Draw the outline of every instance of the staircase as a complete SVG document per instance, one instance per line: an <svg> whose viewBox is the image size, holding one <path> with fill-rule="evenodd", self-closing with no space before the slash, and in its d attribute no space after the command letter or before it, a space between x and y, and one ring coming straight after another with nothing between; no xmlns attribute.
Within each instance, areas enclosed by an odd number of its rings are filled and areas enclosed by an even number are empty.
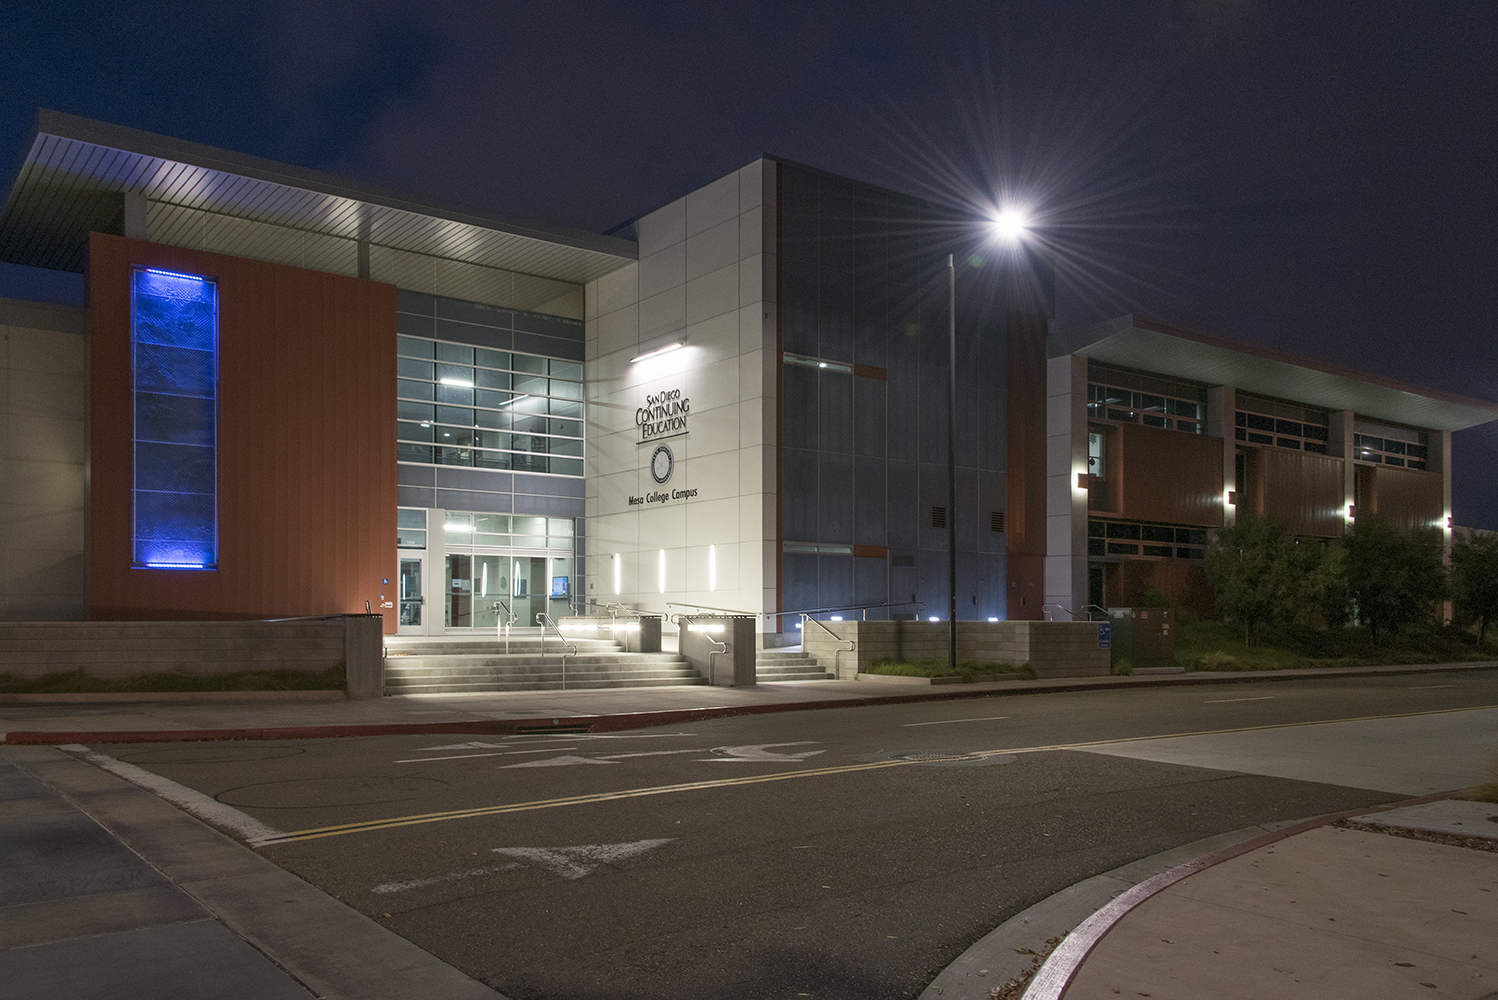
<svg viewBox="0 0 1498 1000"><path fill-rule="evenodd" d="M615 641L592 639L567 639L578 650L575 656L553 636L546 639L544 656L540 636L533 634L510 638L508 645L494 637L438 637L386 636L385 644L384 693L391 695L561 690L692 685L708 683L676 653L625 653Z"/></svg>
<svg viewBox="0 0 1498 1000"><path fill-rule="evenodd" d="M811 656L799 650L770 650L760 649L756 658L756 682L833 680L833 675L823 670Z"/></svg>

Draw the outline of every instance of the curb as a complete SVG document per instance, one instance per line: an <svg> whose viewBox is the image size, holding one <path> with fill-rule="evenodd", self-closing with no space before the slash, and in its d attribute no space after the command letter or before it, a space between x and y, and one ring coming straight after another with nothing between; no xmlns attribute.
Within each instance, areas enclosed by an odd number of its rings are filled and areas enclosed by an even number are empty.
<svg viewBox="0 0 1498 1000"><path fill-rule="evenodd" d="M348 701L348 695L341 689L319 690L176 691L149 692L0 693L0 706L18 704L30 705L63 704L184 702L287 701Z"/></svg>
<svg viewBox="0 0 1498 1000"><path fill-rule="evenodd" d="M1021 911L974 944L943 971L919 994L919 1000L936 1000L960 986L994 987L1027 973L1033 974L1022 1000L1058 1000L1093 949L1116 924L1147 899L1191 875L1298 834L1350 818L1455 798L1462 793L1456 790L1287 822L1257 825L1203 839L1138 860L1072 885ZM1048 941L1063 938L1036 969L1034 956L1044 956Z"/></svg>
<svg viewBox="0 0 1498 1000"><path fill-rule="evenodd" d="M433 723L365 723L295 727L256 727L186 730L80 731L18 730L0 733L0 745L40 745L145 742L311 739L401 735L440 734L505 736L550 731L602 733L758 714L865 707L878 705L1141 687L1286 682L1310 677L1387 676L1493 669L1498 661L1481 661L1469 663L1335 668L1257 672L1200 672L1178 675L1003 682L1005 686L967 686L958 691L923 691L917 693L615 714L502 720L478 719Z"/></svg>

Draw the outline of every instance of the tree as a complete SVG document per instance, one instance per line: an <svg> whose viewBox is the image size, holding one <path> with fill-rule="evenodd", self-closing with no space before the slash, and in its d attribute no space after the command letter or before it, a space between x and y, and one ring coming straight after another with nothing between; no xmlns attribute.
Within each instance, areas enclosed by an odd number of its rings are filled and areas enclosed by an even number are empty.
<svg viewBox="0 0 1498 1000"><path fill-rule="evenodd" d="M1341 544L1335 542L1325 546L1312 543L1301 543L1297 548L1302 556L1297 581L1298 598L1297 617L1305 624L1313 626L1322 624L1331 629L1341 628L1350 618L1351 600L1347 576L1347 552Z"/></svg>
<svg viewBox="0 0 1498 1000"><path fill-rule="evenodd" d="M1487 624L1498 614L1498 536L1471 537L1455 545L1452 556L1454 590L1458 608L1461 614L1477 622L1479 626L1478 645L1484 643Z"/></svg>
<svg viewBox="0 0 1498 1000"><path fill-rule="evenodd" d="M1378 643L1381 632L1394 632L1409 624L1434 617L1435 604L1447 594L1447 580L1439 532L1434 529L1416 530L1407 535L1401 534L1377 515L1362 515L1348 532L1344 541L1349 589L1361 621L1368 625L1373 643Z"/></svg>
<svg viewBox="0 0 1498 1000"><path fill-rule="evenodd" d="M1205 566L1219 608L1225 616L1242 624L1246 646L1255 646L1261 625L1287 617L1293 611L1297 580L1301 559L1293 537L1285 526L1270 518L1242 513L1233 525L1221 530L1206 555Z"/></svg>

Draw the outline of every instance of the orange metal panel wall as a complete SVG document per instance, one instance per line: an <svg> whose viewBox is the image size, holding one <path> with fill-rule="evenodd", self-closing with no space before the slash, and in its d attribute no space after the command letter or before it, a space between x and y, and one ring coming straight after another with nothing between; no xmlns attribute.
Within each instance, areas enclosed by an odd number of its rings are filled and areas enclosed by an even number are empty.
<svg viewBox="0 0 1498 1000"><path fill-rule="evenodd" d="M1441 473L1381 466L1370 469L1373 497L1373 510L1400 531L1444 525L1443 485Z"/></svg>
<svg viewBox="0 0 1498 1000"><path fill-rule="evenodd" d="M1217 527L1223 524L1222 438L1127 424L1117 427L1118 483L1115 489L1120 514L1128 519Z"/></svg>
<svg viewBox="0 0 1498 1000"><path fill-rule="evenodd" d="M91 619L203 620L357 613L391 595L395 574L395 289L392 285L97 234L91 234L87 284L90 382L87 605ZM131 567L130 272L139 265L204 275L219 282L219 568L215 571L148 570ZM394 631L394 616L386 611L386 631Z"/></svg>
<svg viewBox="0 0 1498 1000"><path fill-rule="evenodd" d="M1341 537L1346 525L1343 486L1343 459L1334 457L1275 448L1257 449L1257 501L1259 511L1283 522L1297 535L1325 537Z"/></svg>
<svg viewBox="0 0 1498 1000"><path fill-rule="evenodd" d="M1044 589L1044 560L1046 552L1046 408L1047 404L1045 348L1046 320L1038 316L1013 312L1007 314L1007 487L1006 542L1007 573L1010 581L1005 612L1010 620L1038 620L1043 617Z"/></svg>
<svg viewBox="0 0 1498 1000"><path fill-rule="evenodd" d="M1216 616L1215 600L1202 563L1182 560L1127 560L1122 562L1106 564L1107 603L1114 607L1136 607L1144 605L1146 596L1152 590L1165 594L1174 608L1191 612L1199 617L1211 618Z"/></svg>

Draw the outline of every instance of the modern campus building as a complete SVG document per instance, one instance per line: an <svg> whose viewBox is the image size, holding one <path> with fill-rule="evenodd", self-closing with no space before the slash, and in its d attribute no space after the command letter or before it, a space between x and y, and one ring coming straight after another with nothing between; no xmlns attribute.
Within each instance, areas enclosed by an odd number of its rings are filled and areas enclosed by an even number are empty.
<svg viewBox="0 0 1498 1000"><path fill-rule="evenodd" d="M0 260L86 275L86 308L0 301L6 375L0 620L164 620L262 618L381 611L387 633L492 630L501 597L526 621L617 603L652 611L712 608L756 613L768 633L791 627L772 613L861 606L871 618L947 613L947 525L956 525L959 618L1041 619L1047 606L1130 605L1154 588L1187 605L1201 600L1200 563L1212 531L1244 509L1281 515L1303 536L1335 538L1360 511L1450 530L1450 432L1498 418L1498 408L1127 317L1070 335L1053 330L1054 279L1035 248L995 244L965 213L774 158L761 158L607 236L499 219L376 192L324 174L53 112L44 112L0 213ZM947 497L950 301L956 301L957 504Z"/></svg>

